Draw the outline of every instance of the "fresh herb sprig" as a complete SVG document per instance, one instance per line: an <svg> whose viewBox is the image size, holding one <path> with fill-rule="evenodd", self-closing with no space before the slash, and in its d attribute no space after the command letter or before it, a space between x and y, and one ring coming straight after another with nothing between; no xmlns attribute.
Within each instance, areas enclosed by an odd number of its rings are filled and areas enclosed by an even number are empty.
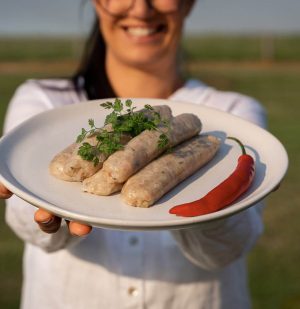
<svg viewBox="0 0 300 309"><path fill-rule="evenodd" d="M112 112L106 116L105 125L112 128L110 129L100 128L96 127L93 119L88 119L89 130L82 128L81 133L77 138L76 143L83 143L79 148L78 153L84 160L91 161L96 165L99 163L99 155L102 153L107 156L124 147L121 141L124 135L128 135L131 137L135 137L145 130L155 130L160 131L163 126L169 129L170 126L169 121L162 119L160 114L154 110L151 105L146 105L144 106L149 116L142 112L135 112L136 107L134 107L131 100L126 100L124 104L120 99L116 98L114 102L106 102L99 105L108 110L112 110ZM163 148L167 147L169 140L166 133L161 132L158 142L158 147ZM97 142L95 146L83 141L88 137L94 136L95 134Z"/></svg>

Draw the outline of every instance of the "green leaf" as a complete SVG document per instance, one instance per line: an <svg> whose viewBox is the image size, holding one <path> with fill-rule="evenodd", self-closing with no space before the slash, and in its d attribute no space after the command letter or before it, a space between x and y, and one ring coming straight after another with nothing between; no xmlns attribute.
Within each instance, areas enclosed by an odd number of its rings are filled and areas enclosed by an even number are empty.
<svg viewBox="0 0 300 309"><path fill-rule="evenodd" d="M101 103L100 106L106 109L110 109L113 108L113 104L110 102L104 102L106 103Z"/></svg>
<svg viewBox="0 0 300 309"><path fill-rule="evenodd" d="M121 112L123 109L123 104L120 99L115 99L115 101L113 105L113 107L114 111L119 112Z"/></svg>
<svg viewBox="0 0 300 309"><path fill-rule="evenodd" d="M159 148L162 149L168 146L169 141L167 135L163 133L162 133L159 138L158 145Z"/></svg>
<svg viewBox="0 0 300 309"><path fill-rule="evenodd" d="M128 99L125 101L126 108L127 106L129 109L129 111L132 106L132 100Z"/></svg>
<svg viewBox="0 0 300 309"><path fill-rule="evenodd" d="M117 122L118 118L118 114L114 111L113 112L106 116L105 123L106 125L109 124L115 125Z"/></svg>
<svg viewBox="0 0 300 309"><path fill-rule="evenodd" d="M153 111L154 109L151 105L147 104L143 106L145 107L144 108L148 110Z"/></svg>
<svg viewBox="0 0 300 309"><path fill-rule="evenodd" d="M83 141L87 133L87 131L83 128L82 127L81 134L77 136L76 143L79 143Z"/></svg>
<svg viewBox="0 0 300 309"><path fill-rule="evenodd" d="M83 143L79 148L78 153L82 158L88 161L93 161L93 160L95 156L95 148L91 145L88 143Z"/></svg>
<svg viewBox="0 0 300 309"><path fill-rule="evenodd" d="M89 119L88 122L89 126L92 128L96 127L95 126L94 120L93 119Z"/></svg>

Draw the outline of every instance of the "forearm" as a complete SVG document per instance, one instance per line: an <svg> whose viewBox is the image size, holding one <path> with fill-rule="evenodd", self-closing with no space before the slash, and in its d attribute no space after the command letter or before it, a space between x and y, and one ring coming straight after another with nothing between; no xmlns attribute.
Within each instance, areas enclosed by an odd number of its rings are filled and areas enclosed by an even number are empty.
<svg viewBox="0 0 300 309"><path fill-rule="evenodd" d="M172 231L172 233L184 255L195 264L207 270L214 270L225 266L249 252L262 232L263 228L260 211L259 208L263 205L257 205L231 217L219 220L215 222L208 223L202 226L180 230Z"/></svg>

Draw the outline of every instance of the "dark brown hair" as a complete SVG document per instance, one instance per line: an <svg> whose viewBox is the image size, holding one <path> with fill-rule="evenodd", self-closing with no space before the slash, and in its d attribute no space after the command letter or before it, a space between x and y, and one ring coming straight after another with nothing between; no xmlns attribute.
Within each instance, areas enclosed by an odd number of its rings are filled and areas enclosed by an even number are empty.
<svg viewBox="0 0 300 309"><path fill-rule="evenodd" d="M76 89L79 90L83 87L87 95L90 100L96 99L117 97L114 91L112 88L107 76L105 65L106 49L106 45L99 27L99 21L97 17L95 17L95 21L85 46L81 61L77 70L75 74L72 79L74 83Z"/></svg>

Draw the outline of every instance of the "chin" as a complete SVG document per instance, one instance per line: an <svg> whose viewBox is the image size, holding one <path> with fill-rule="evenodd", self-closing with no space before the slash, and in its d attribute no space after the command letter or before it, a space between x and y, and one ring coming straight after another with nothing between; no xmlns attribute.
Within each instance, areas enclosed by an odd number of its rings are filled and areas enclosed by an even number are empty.
<svg viewBox="0 0 300 309"><path fill-rule="evenodd" d="M165 60L164 59L161 55L156 55L150 54L152 55L147 55L143 54L143 55L140 54L135 57L133 56L127 58L127 62L132 66L139 67L143 69L154 68L159 64L161 65Z"/></svg>

